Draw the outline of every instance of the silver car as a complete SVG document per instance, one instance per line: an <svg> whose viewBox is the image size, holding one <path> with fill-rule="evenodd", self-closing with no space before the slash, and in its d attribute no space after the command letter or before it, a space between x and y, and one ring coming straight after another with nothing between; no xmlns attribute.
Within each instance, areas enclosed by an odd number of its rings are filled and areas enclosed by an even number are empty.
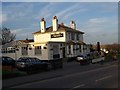
<svg viewBox="0 0 120 90"><path fill-rule="evenodd" d="M78 55L76 59L76 61L80 63L81 64L89 64L90 63L90 59L89 55L85 54L81 55Z"/></svg>

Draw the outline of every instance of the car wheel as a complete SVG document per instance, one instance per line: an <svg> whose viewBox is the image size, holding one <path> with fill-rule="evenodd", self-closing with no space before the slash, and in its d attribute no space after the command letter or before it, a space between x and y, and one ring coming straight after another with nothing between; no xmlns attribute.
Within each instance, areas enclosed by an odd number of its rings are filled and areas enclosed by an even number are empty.
<svg viewBox="0 0 120 90"><path fill-rule="evenodd" d="M51 70L52 69L52 65L50 64L49 63L47 68L49 69L47 70Z"/></svg>

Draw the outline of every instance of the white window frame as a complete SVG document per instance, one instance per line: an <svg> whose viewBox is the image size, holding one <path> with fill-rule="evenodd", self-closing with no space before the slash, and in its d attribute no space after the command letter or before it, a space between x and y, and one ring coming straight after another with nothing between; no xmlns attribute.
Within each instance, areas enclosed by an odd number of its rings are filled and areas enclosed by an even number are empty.
<svg viewBox="0 0 120 90"><path fill-rule="evenodd" d="M42 47L40 46L35 46L35 55L41 55L42 53Z"/></svg>
<svg viewBox="0 0 120 90"><path fill-rule="evenodd" d="M21 47L21 51L22 55L28 55L28 47Z"/></svg>

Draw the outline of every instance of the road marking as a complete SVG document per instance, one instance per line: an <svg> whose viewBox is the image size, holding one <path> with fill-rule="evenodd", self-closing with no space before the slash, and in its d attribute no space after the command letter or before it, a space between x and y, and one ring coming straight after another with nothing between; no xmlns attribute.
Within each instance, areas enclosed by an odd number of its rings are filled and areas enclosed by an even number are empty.
<svg viewBox="0 0 120 90"><path fill-rule="evenodd" d="M85 86L85 84L83 84L79 85L72 88L79 88L83 86Z"/></svg>
<svg viewBox="0 0 120 90"><path fill-rule="evenodd" d="M113 75L108 75L110 76L103 77L99 79L96 80L96 82L106 79L113 77L111 76Z"/></svg>

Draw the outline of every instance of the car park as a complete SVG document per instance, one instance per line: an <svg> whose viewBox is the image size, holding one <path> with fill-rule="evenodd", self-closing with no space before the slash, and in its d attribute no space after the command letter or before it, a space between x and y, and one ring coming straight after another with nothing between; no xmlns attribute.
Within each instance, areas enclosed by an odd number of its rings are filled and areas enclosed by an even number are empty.
<svg viewBox="0 0 120 90"><path fill-rule="evenodd" d="M0 61L3 67L4 66L11 66L15 67L15 62L16 62L13 58L5 56L1 56L3 57L0 57Z"/></svg>
<svg viewBox="0 0 120 90"><path fill-rule="evenodd" d="M22 57L18 59L16 63L16 68L21 71L27 71L28 72L42 70L48 70L48 65L50 65L46 62L42 62L40 59L32 57Z"/></svg>

